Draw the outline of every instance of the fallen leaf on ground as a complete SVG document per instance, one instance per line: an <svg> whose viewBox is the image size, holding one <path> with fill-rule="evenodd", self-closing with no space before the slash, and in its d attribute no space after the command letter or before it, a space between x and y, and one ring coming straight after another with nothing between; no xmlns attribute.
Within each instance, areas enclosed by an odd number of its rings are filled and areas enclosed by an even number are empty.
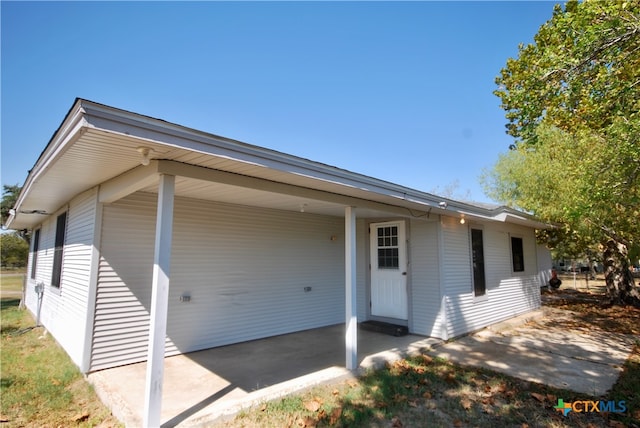
<svg viewBox="0 0 640 428"><path fill-rule="evenodd" d="M472 402L472 401L467 398L463 398L460 402L462 407L466 410L472 409L471 408L473 403Z"/></svg>
<svg viewBox="0 0 640 428"><path fill-rule="evenodd" d="M531 395L532 396L537 400L540 402L544 402L545 400L545 396L541 394L533 392Z"/></svg>
<svg viewBox="0 0 640 428"><path fill-rule="evenodd" d="M423 397L427 399L431 399L432 398L432 394L429 392L425 392L423 395Z"/></svg>
<svg viewBox="0 0 640 428"><path fill-rule="evenodd" d="M318 413L318 417L317 415L318 421L325 420L327 417L326 411L323 409L321 409Z"/></svg>
<svg viewBox="0 0 640 428"><path fill-rule="evenodd" d="M320 403L317 399L313 399L304 402L303 405L306 409L312 412L315 412L319 410L321 406L321 401Z"/></svg>
<svg viewBox="0 0 640 428"><path fill-rule="evenodd" d="M331 413L330 419L329 422L330 425L335 425L340 418L342 413L342 408L338 407L339 408L335 408Z"/></svg>
<svg viewBox="0 0 640 428"><path fill-rule="evenodd" d="M297 425L304 428L312 428L316 427L316 420L310 417L306 417L304 418L299 418L297 421Z"/></svg>
<svg viewBox="0 0 640 428"><path fill-rule="evenodd" d="M392 428L399 428L403 427L403 425L401 421L398 417L393 417L392 420Z"/></svg>
<svg viewBox="0 0 640 428"><path fill-rule="evenodd" d="M73 418L74 422L80 422L84 421L88 419L90 415L89 412L86 411L77 415Z"/></svg>
<svg viewBox="0 0 640 428"><path fill-rule="evenodd" d="M407 396L405 395L399 394L395 394L393 398L394 401L399 403L404 402L407 400Z"/></svg>

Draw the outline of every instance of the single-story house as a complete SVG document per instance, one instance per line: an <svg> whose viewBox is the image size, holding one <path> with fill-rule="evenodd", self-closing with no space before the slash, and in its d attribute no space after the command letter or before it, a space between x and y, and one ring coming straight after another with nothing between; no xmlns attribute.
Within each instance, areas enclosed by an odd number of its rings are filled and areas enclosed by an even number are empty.
<svg viewBox="0 0 640 428"><path fill-rule="evenodd" d="M459 202L298 157L270 150L78 98L32 168L7 222L8 228L32 230L25 303L84 373L147 360L147 424L153 425L159 412L163 357L345 322L346 367L356 368L356 323L371 320L403 325L413 334L450 339L540 307L540 287L548 281L552 262L548 251L536 243L535 231L546 226L527 214L512 209Z"/></svg>

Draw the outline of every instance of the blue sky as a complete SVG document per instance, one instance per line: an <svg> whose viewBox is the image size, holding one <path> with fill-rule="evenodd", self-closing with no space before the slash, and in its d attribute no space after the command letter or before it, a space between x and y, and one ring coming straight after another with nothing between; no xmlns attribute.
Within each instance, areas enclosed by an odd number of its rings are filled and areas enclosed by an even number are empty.
<svg viewBox="0 0 640 428"><path fill-rule="evenodd" d="M446 193L453 187L453 197L489 202L477 180L483 169L491 167L512 141L504 132L505 117L493 92L496 78L508 58L516 56L518 44L531 42L540 25L551 18L554 2L74 2L1 2L1 184L21 184L77 96L79 97L317 161L428 192Z"/></svg>

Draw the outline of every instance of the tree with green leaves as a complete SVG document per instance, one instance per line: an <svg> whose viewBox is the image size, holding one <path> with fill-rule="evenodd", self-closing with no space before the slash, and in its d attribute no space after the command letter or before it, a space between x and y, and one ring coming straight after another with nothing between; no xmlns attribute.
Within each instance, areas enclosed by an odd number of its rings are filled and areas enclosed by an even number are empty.
<svg viewBox="0 0 640 428"><path fill-rule="evenodd" d="M5 233L0 235L0 262L3 267L10 267L14 268L19 267L24 267L27 265L27 261L29 249L29 244L20 236L16 233Z"/></svg>
<svg viewBox="0 0 640 428"><path fill-rule="evenodd" d="M494 93L500 98L508 120L507 133L515 138L509 151L501 156L492 170L485 174L484 183L488 194L495 199L530 212L557 227L544 235L551 245L558 245L560 239L571 239L575 246L586 251L597 248L602 255L608 294L615 303L640 303L640 294L629 271L628 250L640 244L640 2L636 0L603 2L590 0L580 2L572 0L563 7L556 5L551 19L541 26L532 44L519 46L518 58L509 59L496 80L498 88Z"/></svg>

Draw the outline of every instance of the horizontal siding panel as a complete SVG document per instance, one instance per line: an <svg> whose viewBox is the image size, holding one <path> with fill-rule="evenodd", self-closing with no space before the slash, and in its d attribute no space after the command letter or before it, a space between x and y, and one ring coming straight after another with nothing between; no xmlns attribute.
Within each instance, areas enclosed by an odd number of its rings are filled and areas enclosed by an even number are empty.
<svg viewBox="0 0 640 428"><path fill-rule="evenodd" d="M40 227L40 250L38 254L35 280L31 280L27 292L27 302L29 309L35 313L37 309L37 297L32 287L38 282L45 283L45 292L42 303L40 322L48 329L77 365L81 365L84 348L89 286L93 250L94 226L96 214L97 189L92 189L71 200L68 206L68 213L63 254L61 285L59 290L50 287L53 265L53 258L57 216L63 211L51 216Z"/></svg>
<svg viewBox="0 0 640 428"><path fill-rule="evenodd" d="M459 225L452 221L447 221L443 226L445 232L445 254L451 257L456 253L466 255L466 260L460 256L456 259L457 269L452 265L445 265L447 302L446 314L450 336L458 336L535 309L540 306L539 288L537 284L537 269L535 235L533 230L514 225L489 223L473 226L481 228L483 232L487 292L486 296L475 298L472 285L468 233L468 227ZM512 272L510 241L511 235L523 238L525 272Z"/></svg>
<svg viewBox="0 0 640 428"><path fill-rule="evenodd" d="M344 219L340 218L214 203L177 197L175 207L166 353L191 351L343 322L344 318ZM92 365L92 370L145 357L146 353L155 229L156 195L137 193L106 207L103 216L102 259L100 264ZM146 329L137 336L130 331L131 321ZM182 294L189 294L191 298L189 303L179 301ZM110 348L109 343L118 344L117 349ZM311 287L311 292L304 292L305 287Z"/></svg>
<svg viewBox="0 0 640 428"><path fill-rule="evenodd" d="M440 300L439 256L438 243L438 223L413 220L410 226L410 270L411 278L412 332L419 334L436 337L440 335L441 321L439 314L441 305Z"/></svg>

